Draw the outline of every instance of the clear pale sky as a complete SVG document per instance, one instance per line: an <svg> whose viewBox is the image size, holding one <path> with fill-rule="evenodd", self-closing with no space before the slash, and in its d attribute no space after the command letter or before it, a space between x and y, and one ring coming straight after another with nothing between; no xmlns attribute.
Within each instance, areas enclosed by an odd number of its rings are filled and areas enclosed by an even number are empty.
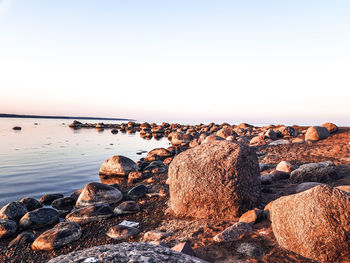
<svg viewBox="0 0 350 263"><path fill-rule="evenodd" d="M95 116L132 118L140 120L193 122L229 122L319 124L330 120L340 125L350 125L350 0L263 0L219 1L120 0L0 0L0 113Z"/></svg>

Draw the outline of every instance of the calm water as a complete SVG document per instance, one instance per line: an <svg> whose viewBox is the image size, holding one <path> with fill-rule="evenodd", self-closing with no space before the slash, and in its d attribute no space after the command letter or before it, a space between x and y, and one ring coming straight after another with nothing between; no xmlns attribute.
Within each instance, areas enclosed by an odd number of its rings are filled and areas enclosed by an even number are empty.
<svg viewBox="0 0 350 263"><path fill-rule="evenodd" d="M100 132L96 129L84 129L74 130L68 127L72 120L0 118L0 207L10 201L18 200L25 196L38 198L47 193L55 193L70 194L73 190L78 189L87 183L93 181L101 181L98 174L99 168L103 161L114 155L123 155L137 161L147 153L138 156L137 152L150 150L157 147L169 147L167 138L147 140L141 138L138 133L132 134L120 133L113 135L109 129ZM11 130L15 126L22 126L22 131ZM100 122L95 120L91 121L85 120L81 122ZM104 123L119 123L110 121Z"/></svg>

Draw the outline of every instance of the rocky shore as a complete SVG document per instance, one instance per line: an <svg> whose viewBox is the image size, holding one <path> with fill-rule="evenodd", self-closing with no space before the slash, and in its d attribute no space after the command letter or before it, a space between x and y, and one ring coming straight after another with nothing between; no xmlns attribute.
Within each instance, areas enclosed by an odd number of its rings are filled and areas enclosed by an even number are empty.
<svg viewBox="0 0 350 263"><path fill-rule="evenodd" d="M0 211L0 262L197 262L350 262L350 128L337 126L331 123L310 127L273 125L257 127L244 123L237 125L224 124L193 125L142 123L131 122L120 124L92 124L75 121L69 127L76 129L85 128L108 129L114 134L119 132L138 133L144 139L167 137L172 146L154 149L136 163L126 156L107 156L99 171L100 182L91 182L67 196L60 194L45 194L38 200L28 197L8 203Z"/></svg>

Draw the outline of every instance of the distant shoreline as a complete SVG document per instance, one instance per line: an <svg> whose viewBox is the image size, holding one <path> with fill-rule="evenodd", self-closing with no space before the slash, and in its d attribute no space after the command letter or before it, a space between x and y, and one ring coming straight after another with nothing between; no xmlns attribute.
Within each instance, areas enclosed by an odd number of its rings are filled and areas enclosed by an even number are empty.
<svg viewBox="0 0 350 263"><path fill-rule="evenodd" d="M132 119L122 118L116 118L96 117L89 117L69 116L55 116L35 115L28 115L8 114L0 114L0 118L30 118L49 119L71 119L90 120L105 120L124 121L136 121Z"/></svg>

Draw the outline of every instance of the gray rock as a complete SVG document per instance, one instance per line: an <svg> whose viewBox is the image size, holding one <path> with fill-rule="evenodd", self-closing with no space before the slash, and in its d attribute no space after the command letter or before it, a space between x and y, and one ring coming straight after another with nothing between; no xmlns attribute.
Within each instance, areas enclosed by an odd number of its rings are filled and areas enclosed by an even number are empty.
<svg viewBox="0 0 350 263"><path fill-rule="evenodd" d="M8 219L0 219L0 239L9 237L15 233L16 233L17 229L17 225L15 221Z"/></svg>
<svg viewBox="0 0 350 263"><path fill-rule="evenodd" d="M247 257L254 258L256 259L261 257L264 253L262 249L254 244L248 243L242 243L238 246L237 251L238 253L243 255Z"/></svg>
<svg viewBox="0 0 350 263"><path fill-rule="evenodd" d="M281 140L271 141L273 142L269 143L269 145L274 146L287 144L291 144L291 142L287 140L283 139L279 139Z"/></svg>
<svg viewBox="0 0 350 263"><path fill-rule="evenodd" d="M32 245L32 250L52 250L77 240L80 238L82 233L79 225L75 223L69 222L61 222L51 229L44 232L38 237L37 237Z"/></svg>
<svg viewBox="0 0 350 263"><path fill-rule="evenodd" d="M330 136L330 132L327 129L327 128L319 126L315 126L308 128L306 133L305 136L305 141L309 141L307 140L313 141L317 141L319 140L328 138Z"/></svg>
<svg viewBox="0 0 350 263"><path fill-rule="evenodd" d="M20 246L21 244L21 246L33 243L34 239L35 239L35 235L31 232L29 232L25 231L20 234L14 239L9 243L8 248Z"/></svg>
<svg viewBox="0 0 350 263"><path fill-rule="evenodd" d="M136 228L132 227L125 226L121 225L115 225L108 229L107 236L108 236L113 239L120 240L127 239L140 233L140 230Z"/></svg>
<svg viewBox="0 0 350 263"><path fill-rule="evenodd" d="M111 207L107 204L96 204L98 205L93 205L78 209L70 213L66 216L66 220L71 222L75 222L81 224L85 224L90 222L97 221L109 218L113 216L113 211Z"/></svg>
<svg viewBox="0 0 350 263"><path fill-rule="evenodd" d="M66 211L68 210L70 211L74 206L77 200L71 197L64 197L62 198L57 199L52 202L52 207L58 210L62 210Z"/></svg>
<svg viewBox="0 0 350 263"><path fill-rule="evenodd" d="M249 224L242 222L238 222L227 228L222 232L213 237L214 241L219 242L228 242L237 240L247 233L251 232L253 230L251 226Z"/></svg>
<svg viewBox="0 0 350 263"><path fill-rule="evenodd" d="M22 228L29 229L35 229L54 224L58 222L59 218L59 214L55 209L49 208L38 208L38 209L28 212L20 219L19 224Z"/></svg>
<svg viewBox="0 0 350 263"><path fill-rule="evenodd" d="M291 172L290 179L291 183L313 182L327 182L337 177L337 172L336 168L333 163L334 162L328 161L327 162L311 163L306 164L302 165L297 169Z"/></svg>
<svg viewBox="0 0 350 263"><path fill-rule="evenodd" d="M33 198L27 197L24 198L19 201L19 202L25 205L25 206L27 210L27 211L31 211L42 207L44 205L41 202Z"/></svg>
<svg viewBox="0 0 350 263"><path fill-rule="evenodd" d="M91 205L96 204L104 204L102 203L113 204L118 203L122 198L122 193L117 189L111 186L105 184L93 182L88 184L87 184L80 195L76 203L77 208L78 207L82 207Z"/></svg>
<svg viewBox="0 0 350 263"><path fill-rule="evenodd" d="M121 263L140 262L165 263L163 262L172 263L184 262L189 263L205 263L206 261L177 252L165 247L146 243L129 243L125 242L114 245L107 245L99 246L83 250L77 251L51 259L48 263L61 263L86 262L98 262Z"/></svg>
<svg viewBox="0 0 350 263"><path fill-rule="evenodd" d="M53 201L57 199L62 198L65 196L62 194L56 193L58 194L48 194L44 195L40 198L40 202L46 205L51 205Z"/></svg>
<svg viewBox="0 0 350 263"><path fill-rule="evenodd" d="M324 184L316 182L306 182L302 183L298 185L297 186L295 191L296 193L300 193L304 191L308 190L316 186L320 185L324 185Z"/></svg>
<svg viewBox="0 0 350 263"><path fill-rule="evenodd" d="M139 205L134 201L125 201L119 205L114 209L114 213L118 215L121 214L137 213L140 209Z"/></svg>
<svg viewBox="0 0 350 263"><path fill-rule="evenodd" d="M27 210L24 204L19 202L11 202L6 205L0 210L0 219L8 219L12 220L17 221L26 213L27 213Z"/></svg>
<svg viewBox="0 0 350 263"><path fill-rule="evenodd" d="M124 156L121 156L117 155L108 159L102 164L100 168L99 173L103 175L114 175L125 176L129 174L129 172L134 171L138 171L139 168L136 163L132 160Z"/></svg>
<svg viewBox="0 0 350 263"><path fill-rule="evenodd" d="M177 155L171 163L169 169L169 176L168 180L170 192L170 208L174 211L176 215L188 216L198 218L206 218L235 219L248 210L259 205L261 191L260 191L259 168L257 157L253 149L243 144L231 142L224 140L210 143L204 143L194 148L185 151Z"/></svg>
<svg viewBox="0 0 350 263"><path fill-rule="evenodd" d="M137 199L141 198L145 196L147 192L147 187L144 185L142 184L140 184L134 187L130 190L128 191L127 195L132 199Z"/></svg>

